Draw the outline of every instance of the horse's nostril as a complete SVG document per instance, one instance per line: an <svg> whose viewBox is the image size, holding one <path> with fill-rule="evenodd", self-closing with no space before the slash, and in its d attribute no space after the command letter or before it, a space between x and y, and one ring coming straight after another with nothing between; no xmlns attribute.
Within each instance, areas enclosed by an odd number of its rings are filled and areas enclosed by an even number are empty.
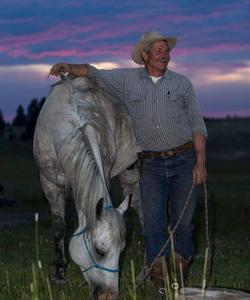
<svg viewBox="0 0 250 300"><path fill-rule="evenodd" d="M106 290L104 290L106 291L100 294L99 295L97 299L100 300L117 300L118 298L117 299L117 294L115 294L110 288Z"/></svg>
<svg viewBox="0 0 250 300"><path fill-rule="evenodd" d="M101 296L104 292L104 291L100 286L96 286L93 290L92 299L95 300L99 300L102 299L98 296Z"/></svg>

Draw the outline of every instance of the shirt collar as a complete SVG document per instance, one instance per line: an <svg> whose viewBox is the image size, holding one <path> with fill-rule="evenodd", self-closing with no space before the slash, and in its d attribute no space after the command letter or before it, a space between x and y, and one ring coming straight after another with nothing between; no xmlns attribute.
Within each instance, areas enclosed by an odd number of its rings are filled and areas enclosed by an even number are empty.
<svg viewBox="0 0 250 300"><path fill-rule="evenodd" d="M145 68L140 68L140 76L143 78L150 78L150 76L147 72ZM167 78L170 76L171 76L171 72L168 68L162 77Z"/></svg>

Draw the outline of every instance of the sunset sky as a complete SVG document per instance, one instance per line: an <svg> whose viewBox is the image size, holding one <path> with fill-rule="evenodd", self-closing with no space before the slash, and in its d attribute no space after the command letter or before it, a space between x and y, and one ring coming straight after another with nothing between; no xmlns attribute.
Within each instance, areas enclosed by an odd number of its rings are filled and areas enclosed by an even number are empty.
<svg viewBox="0 0 250 300"><path fill-rule="evenodd" d="M222 117L229 115L250 116L250 0L205 0L201 1L189 0L122 0L67 0L54 1L44 0L0 0L0 7L0 107L7 121L15 116L17 105L22 104L25 110L32 98L40 98L47 95L51 85L55 82L54 78L47 76L50 68L55 62L64 61L74 63L89 63L101 68L128 67L137 67L130 59L131 49L145 31L160 31L163 35L177 36L177 44L171 53L170 69L188 76L194 85L204 116Z"/></svg>

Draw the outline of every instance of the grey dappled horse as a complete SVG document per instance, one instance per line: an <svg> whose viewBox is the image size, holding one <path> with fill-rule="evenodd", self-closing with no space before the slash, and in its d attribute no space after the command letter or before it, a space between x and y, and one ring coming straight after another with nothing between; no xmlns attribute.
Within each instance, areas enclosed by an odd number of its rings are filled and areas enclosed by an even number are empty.
<svg viewBox="0 0 250 300"><path fill-rule="evenodd" d="M65 222L65 196L70 193L73 197L78 218L78 228L72 236L69 247L71 257L78 264L88 283L93 298L97 299L99 295L107 293L107 299L116 299L118 292L118 261L125 242L125 227L122 215L128 204L128 196L122 203L119 208L113 208L110 196L110 178L120 174L125 193L132 193L138 179L136 171L132 176L127 176L129 171L122 172L136 161L136 153L140 150L137 144L128 114L122 103L112 98L86 78L79 78L73 79L63 76L62 81L55 85L47 98L38 118L34 138L34 155L39 168L42 187L50 205L51 210L55 244L55 265L54 282L60 283L65 281L65 270L66 260L64 252Z"/></svg>

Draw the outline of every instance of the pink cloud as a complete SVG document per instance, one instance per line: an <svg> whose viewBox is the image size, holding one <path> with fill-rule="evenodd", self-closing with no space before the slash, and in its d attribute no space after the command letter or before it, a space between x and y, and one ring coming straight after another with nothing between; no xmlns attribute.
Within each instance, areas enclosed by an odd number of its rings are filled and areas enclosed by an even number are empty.
<svg viewBox="0 0 250 300"><path fill-rule="evenodd" d="M199 30L194 30L184 34L184 32L181 36L177 36L178 42L179 44L188 45L197 44L202 45L206 45L219 43L220 44L223 42L225 34L230 32L234 33L235 32L239 32L239 40L240 38L240 34L247 34L249 33L250 21L240 21L240 22L224 24L220 24L219 26L216 24L212 24L207 27L199 28ZM231 41L235 44L239 43L239 41L235 39Z"/></svg>
<svg viewBox="0 0 250 300"><path fill-rule="evenodd" d="M75 34L80 32L81 33L91 32L94 29L96 29L96 25L89 25L84 27L62 23L54 27L45 31L38 33L30 34L22 36L6 36L1 39L1 43L5 45L7 46L5 47L17 47L29 45L40 44L43 42L53 41L63 39L72 36L72 33Z"/></svg>
<svg viewBox="0 0 250 300"><path fill-rule="evenodd" d="M100 47L97 49L92 50L72 49L66 49L50 51L41 51L38 53L31 53L30 51L22 49L19 49L11 51L11 55L14 57L23 56L32 59L40 59L48 57L58 57L58 58L62 57L66 58L67 57L91 57L95 58L102 57L106 55L108 56L112 56L113 58L117 58L128 59L128 55L127 54L130 50L130 46L126 47L126 46L119 49L118 48L108 47L106 48Z"/></svg>
<svg viewBox="0 0 250 300"><path fill-rule="evenodd" d="M82 45L83 50L86 46L93 45L99 41L107 39L107 45L108 43L108 39L119 37L130 33L136 29L137 25L125 26L118 31L110 30L111 24L104 22L99 23L95 22L88 22L90 25L70 25L65 23L61 23L54 27L42 32L20 36L8 36L2 37L1 41L0 52L5 53L11 57L19 57L39 58L53 56L58 55L62 57L64 52L66 56L71 56L84 55L79 51L70 49L58 50L59 51L54 50L40 51L40 53L31 53L30 46L39 45L49 43L53 46L58 41L63 40L67 41L72 40L72 44L78 45ZM100 46L101 50L97 51L98 53L103 52L107 52ZM110 51L111 55L115 54L114 51ZM102 31L98 30L101 26ZM51 47L47 46L48 50ZM84 21L86 22L86 17Z"/></svg>
<svg viewBox="0 0 250 300"><path fill-rule="evenodd" d="M242 1L242 0L240 1L236 1L233 3L227 3L223 5L223 4L221 5L219 10L213 11L210 15L217 18L221 18L223 16L235 14L237 11L242 12L242 7L246 6L244 5L248 6L250 3L248 0Z"/></svg>
<svg viewBox="0 0 250 300"><path fill-rule="evenodd" d="M71 56L75 57L80 56L80 57L87 56L107 54L108 55L121 56L121 53L126 53L126 49L130 48L130 45L125 45L119 48L111 45L108 40L114 38L131 33L138 25L125 26L118 32L105 30L105 27L111 26L105 22L101 23L96 23L90 22L90 24L82 26L80 25L70 25L65 23L61 23L57 26L49 29L40 33L26 35L24 36L6 36L1 39L0 52L5 53L11 57L15 58L20 57L24 57L32 59L40 59L46 57L52 57L56 56L61 57L65 56L67 57ZM67 49L67 44L64 49L53 50L49 50L49 46L47 50L34 53L30 50L30 46L44 44L49 42L52 46L59 40L65 40L67 41L72 40L72 44L76 45L78 48L77 50L71 48ZM107 39L108 46L99 46L94 47L94 44L104 40ZM94 49L91 51L86 49L91 45ZM103 28L103 31L98 30L99 26ZM99 47L98 51L94 48Z"/></svg>
<svg viewBox="0 0 250 300"><path fill-rule="evenodd" d="M136 40L140 38L143 30L153 30L155 25L155 19L150 17L150 11L149 9L140 13L136 12L131 14L124 13L116 14L112 20L96 21L96 17L88 16L76 18L79 24L69 24L63 21L57 25L42 32L20 36L5 36L1 38L0 52L8 55L13 58L24 57L32 59L41 59L47 57L82 57L98 55L111 55L115 57L128 58L133 44L119 42L120 37L138 33ZM217 53L249 51L250 45L246 45L234 43L222 43L214 44L218 35L216 25L211 24L209 30L207 27L192 31L185 36L180 36L177 47L174 50L174 55L187 56L195 54L210 54ZM159 15L157 22L162 19L162 21L183 22L197 21L208 17L201 14L185 15L178 13L162 16L161 6L157 6L152 13L159 10ZM220 25L219 30L235 30L245 28L249 28L249 22L245 21L243 23ZM31 46L42 45L45 50L41 50L37 53L31 51ZM131 20L130 24L122 24L116 25L119 18ZM63 46L59 49L55 51L54 47L59 42L65 41L65 47ZM117 38L117 43L110 41ZM91 46L94 50L89 50Z"/></svg>
<svg viewBox="0 0 250 300"><path fill-rule="evenodd" d="M224 53L237 52L250 50L250 44L245 45L233 43L229 44L225 43L221 44L217 44L206 47L192 47L179 49L177 48L174 50L177 55L184 55L189 56L187 55L203 54L220 53Z"/></svg>

